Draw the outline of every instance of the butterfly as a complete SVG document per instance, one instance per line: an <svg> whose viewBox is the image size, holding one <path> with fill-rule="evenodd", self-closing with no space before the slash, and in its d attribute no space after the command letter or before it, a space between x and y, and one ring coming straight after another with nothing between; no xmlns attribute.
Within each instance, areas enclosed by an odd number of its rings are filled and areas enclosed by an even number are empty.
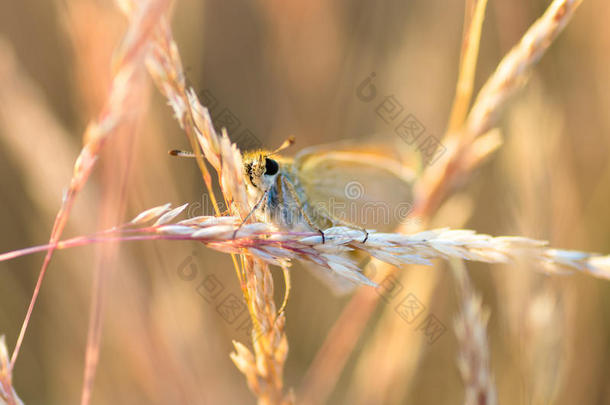
<svg viewBox="0 0 610 405"><path fill-rule="evenodd" d="M283 231L306 232L320 232L323 244L325 240L324 230L331 227L342 226L361 230L363 234L362 242L366 243L369 228L378 231L390 231L410 213L416 172L386 151L366 146L354 147L350 144L328 145L305 148L293 157L280 156L280 152L294 143L292 137L275 150L257 150L245 152L243 156L243 167L249 203L252 208L250 213L259 221L272 223ZM337 294L346 294L359 284L372 284L362 273L347 277L322 267L310 265L310 269ZM351 260L361 260L356 252L347 253Z"/></svg>

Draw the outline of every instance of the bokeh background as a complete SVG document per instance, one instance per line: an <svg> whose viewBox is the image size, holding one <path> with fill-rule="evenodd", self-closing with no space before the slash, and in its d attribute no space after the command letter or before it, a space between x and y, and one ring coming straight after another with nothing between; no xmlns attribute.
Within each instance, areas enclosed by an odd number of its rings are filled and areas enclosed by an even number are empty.
<svg viewBox="0 0 610 405"><path fill-rule="evenodd" d="M190 83L241 147L276 147L290 134L298 139L293 151L309 145L348 139L400 143L394 131L374 111L382 97L392 95L434 135L440 137L445 129L455 88L464 11L463 2L397 1L181 1L175 3L172 25ZM242 376L229 360L233 340L248 342L246 311L237 317L222 316L221 303L241 294L229 257L187 242L128 242L105 250L92 246L56 252L14 372L14 386L26 404L76 403L80 398L93 275L99 265L108 271L101 359L93 393L93 404L239 404L255 402ZM530 75L529 84L512 100L499 124L506 143L438 212L432 225L470 228L495 235L516 234L549 240L556 247L610 253L610 166L608 159L610 144L610 3L604 0L585 0L573 20ZM46 243L64 190L70 178L86 123L99 112L109 86L111 55L127 24L111 2L88 0L2 0L0 12L0 252ZM468 265L472 279L491 312L489 330L491 357L500 403L539 404L610 404L610 284L587 276L549 277L522 266ZM452 404L462 402L463 388L455 363L457 348L452 326L458 305L450 272L440 263L433 268L411 267L400 270L403 295L413 293L447 330L431 344L417 325L403 321L394 310L397 300L379 303L326 403L377 404ZM212 212L195 162L168 157L167 150L189 146L163 98L150 86L148 108L136 131L110 139L91 179L79 197L64 236L84 235L125 221L146 208L166 203L191 203L190 216ZM290 351L285 371L286 385L301 393L310 365L349 298L337 298L297 264L292 269L293 288L286 314ZM490 1L483 29L476 84L478 90L503 56L547 6L549 1ZM40 254L0 263L0 329L12 350L43 258ZM378 98L366 103L356 96L357 86L374 71ZM223 286L214 297L204 288L211 278ZM282 294L281 273L275 271L278 301Z"/></svg>

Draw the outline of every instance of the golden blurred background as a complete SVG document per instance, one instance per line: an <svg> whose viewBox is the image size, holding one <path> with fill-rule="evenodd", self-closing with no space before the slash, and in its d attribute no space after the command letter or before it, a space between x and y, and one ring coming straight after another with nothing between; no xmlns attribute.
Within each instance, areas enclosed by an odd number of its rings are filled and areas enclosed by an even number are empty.
<svg viewBox="0 0 610 405"><path fill-rule="evenodd" d="M289 154L305 146L347 139L401 142L375 110L381 97L392 96L432 134L440 138L445 130L456 83L464 12L463 2L395 1L183 1L174 3L172 25L189 82L209 108L217 124L224 125L241 148L276 147L291 134L298 141ZM26 404L76 403L80 398L93 276L98 265L109 268L101 357L91 404L233 404L256 403L242 376L229 359L233 340L248 342L248 311L226 312L222 306L242 296L229 256L206 249L193 242L126 242L110 248L91 246L55 252L13 376L15 388ZM471 229L494 235L520 235L549 240L553 247L610 253L610 112L610 3L604 0L584 1L574 18L530 75L529 84L511 101L499 125L506 143L439 211L432 225ZM0 218L0 252L46 243L89 119L99 112L109 89L111 55L127 24L112 2L89 0L3 0L0 4ZM548 277L526 267L468 264L473 283L491 312L489 335L492 368L501 404L610 404L610 283L582 275ZM457 348L452 328L457 306L454 284L446 266L402 268L402 295L413 294L446 329L431 343L414 322L403 321L395 310L396 300L381 300L325 403L332 404L453 404L462 402L463 388L455 363ZM79 196L64 236L85 235L126 221L144 209L169 202L175 206L190 202L189 216L213 213L195 162L168 157L167 150L189 146L164 98L150 85L150 104L135 132L110 139L89 182ZM287 332L290 349L284 381L300 397L316 394L302 392L311 363L350 298L337 298L298 264L292 268L293 287L287 309ZM548 1L491 1L485 15L476 83L478 90L506 53L548 6ZM44 256L39 254L0 263L0 331L13 349ZM357 87L374 72L378 98L370 103L357 96ZM275 269L278 303L283 293L281 273Z"/></svg>

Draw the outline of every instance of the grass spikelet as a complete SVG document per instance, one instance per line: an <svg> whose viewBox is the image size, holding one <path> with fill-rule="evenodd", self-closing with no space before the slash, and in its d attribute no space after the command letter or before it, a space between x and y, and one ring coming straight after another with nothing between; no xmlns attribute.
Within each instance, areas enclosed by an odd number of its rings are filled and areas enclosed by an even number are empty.
<svg viewBox="0 0 610 405"><path fill-rule="evenodd" d="M475 294L467 274L466 268L461 260L452 260L451 265L456 283L460 305L460 312L453 323L459 347L459 351L457 359L457 364L464 383L465 392L464 405L497 405L497 394L490 369L489 350L486 333L487 324L489 317L489 313L482 305L481 298Z"/></svg>
<svg viewBox="0 0 610 405"><path fill-rule="evenodd" d="M284 263L293 259L313 262L362 284L376 285L363 276L357 263L341 255L347 251L361 251L384 262L398 267L410 264L432 264L430 260L437 259L450 260L454 259L503 264L526 263L543 272L558 274L580 272L595 277L610 280L610 256L603 256L599 254L549 248L547 242L523 237L509 236L495 237L470 230L453 230L446 228L425 231L412 234L369 232L367 242L362 244L362 233L359 229L346 231L346 227L333 227L325 231L325 244L317 232L279 232L273 225L265 223L251 223L242 225L240 217L206 217L170 222L165 217L170 214L174 218L186 208L185 204L172 210L168 204L146 210L129 223L87 236L78 237L58 242L56 250L89 244L118 240L185 240L198 241L210 248L229 253L246 253L270 264ZM50 244L0 254L0 261L6 260L49 249ZM157 220L153 226L138 227L142 222ZM267 273L260 268L258 272Z"/></svg>
<svg viewBox="0 0 610 405"><path fill-rule="evenodd" d="M459 179L464 177L476 167L501 144L497 134L489 131L496 125L502 109L513 93L527 82L527 72L537 63L569 21L582 0L554 0L543 15L526 32L519 43L507 53L479 92L461 128L457 128L457 123L462 122L458 116L452 117L452 125L444 141L448 150L446 156L426 173L419 185L420 202L415 210L419 216L432 213L438 206L443 198ZM464 104L459 92L453 105ZM459 72L466 74L472 70L463 68ZM457 80L472 84L470 80L461 78ZM457 111L466 111L461 107L455 107Z"/></svg>
<svg viewBox="0 0 610 405"><path fill-rule="evenodd" d="M537 63L572 17L582 0L554 0L545 12L527 31L518 44L507 53L480 91L471 109L466 122L465 136L462 142L467 142L485 133L495 125L502 107L513 93L524 84L525 77L530 68Z"/></svg>
<svg viewBox="0 0 610 405"><path fill-rule="evenodd" d="M12 385L12 369L11 369L8 351L6 344L4 335L0 335L0 405L23 405L23 403L18 396Z"/></svg>
<svg viewBox="0 0 610 405"><path fill-rule="evenodd" d="M288 352L288 341L284 330L285 322L285 313L277 313L273 297L273 281L267 264L257 259L246 257L244 268L246 282L245 297L253 321L252 336L254 351L254 355L242 344L234 342L236 351L231 354L231 359L245 376L249 387L257 397L259 405L268 405L272 404L285 405L295 403L291 393L287 395L283 393L283 368Z"/></svg>

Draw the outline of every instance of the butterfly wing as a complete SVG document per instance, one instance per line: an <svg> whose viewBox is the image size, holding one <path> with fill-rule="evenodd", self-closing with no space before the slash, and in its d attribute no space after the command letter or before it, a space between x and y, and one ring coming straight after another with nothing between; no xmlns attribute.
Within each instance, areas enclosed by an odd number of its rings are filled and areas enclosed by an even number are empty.
<svg viewBox="0 0 610 405"><path fill-rule="evenodd" d="M295 157L295 165L299 180L309 203L316 212L331 219L334 225L350 224L358 227L383 231L391 231L402 221L406 219L412 208L412 188L416 174L399 160L375 150L328 150L315 148L304 150Z"/></svg>
<svg viewBox="0 0 610 405"><path fill-rule="evenodd" d="M311 262L302 262L303 266L307 268L316 278L324 284L337 296L342 296L351 293L358 287L362 285L377 286L363 271L356 273L354 272L348 276L344 274L340 274L332 270L315 264ZM366 265L370 261L370 257L366 257L358 252L350 252L344 255L354 262L359 263L359 268L364 269Z"/></svg>
<svg viewBox="0 0 610 405"><path fill-rule="evenodd" d="M303 264L315 277L329 288L334 295L338 296L342 296L353 292L360 284L352 280L336 273L329 269L308 262Z"/></svg>
<svg viewBox="0 0 610 405"><path fill-rule="evenodd" d="M336 225L345 225L388 232L394 230L410 213L412 206L412 188L416 174L387 149L367 147L353 148L348 145L342 149L334 145L304 149L296 156L294 162L299 181L307 198L308 204L317 213L317 217L327 218L324 222ZM319 279L330 287L335 294L342 295L349 293L361 283L310 263L306 266ZM369 261L361 252L351 252L346 254L347 258L363 265Z"/></svg>

